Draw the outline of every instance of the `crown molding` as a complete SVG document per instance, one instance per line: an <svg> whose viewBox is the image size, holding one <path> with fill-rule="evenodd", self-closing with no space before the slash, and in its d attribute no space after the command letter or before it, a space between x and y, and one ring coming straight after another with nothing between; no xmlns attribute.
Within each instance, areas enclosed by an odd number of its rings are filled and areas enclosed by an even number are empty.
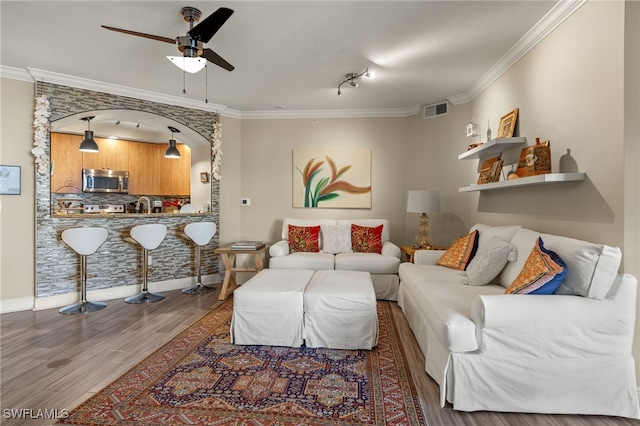
<svg viewBox="0 0 640 426"><path fill-rule="evenodd" d="M588 1L586 0L560 0L556 4L536 25L532 28L492 67L464 93L451 96L447 98L454 105L470 102L481 93L532 49L583 5Z"/></svg>

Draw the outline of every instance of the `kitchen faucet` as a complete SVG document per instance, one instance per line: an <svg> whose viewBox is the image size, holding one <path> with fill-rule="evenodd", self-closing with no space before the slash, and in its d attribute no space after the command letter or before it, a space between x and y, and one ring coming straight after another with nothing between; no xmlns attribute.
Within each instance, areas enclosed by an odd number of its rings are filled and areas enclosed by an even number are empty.
<svg viewBox="0 0 640 426"><path fill-rule="evenodd" d="M147 211L147 213L151 214L152 212L151 202L150 202L149 198L145 196L140 196L136 203L135 209L137 212L140 208L140 205L141 201L146 201Z"/></svg>

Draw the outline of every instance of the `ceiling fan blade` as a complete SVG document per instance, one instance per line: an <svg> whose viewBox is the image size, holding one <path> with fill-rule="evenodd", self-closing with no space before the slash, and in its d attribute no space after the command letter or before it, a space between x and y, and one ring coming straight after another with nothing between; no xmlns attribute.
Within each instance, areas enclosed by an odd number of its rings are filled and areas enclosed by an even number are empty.
<svg viewBox="0 0 640 426"><path fill-rule="evenodd" d="M123 29L102 25L100 25L104 28L109 30L137 36L155 40L164 42L172 44L175 44L177 40L166 37L153 35L129 30Z"/></svg>
<svg viewBox="0 0 640 426"><path fill-rule="evenodd" d="M189 31L188 34L192 37L206 44L213 36L229 18L234 12L232 9L221 7Z"/></svg>
<svg viewBox="0 0 640 426"><path fill-rule="evenodd" d="M232 65L212 50L208 48L205 48L202 53L201 57L203 57L214 64L219 66L229 71L234 71L234 66Z"/></svg>

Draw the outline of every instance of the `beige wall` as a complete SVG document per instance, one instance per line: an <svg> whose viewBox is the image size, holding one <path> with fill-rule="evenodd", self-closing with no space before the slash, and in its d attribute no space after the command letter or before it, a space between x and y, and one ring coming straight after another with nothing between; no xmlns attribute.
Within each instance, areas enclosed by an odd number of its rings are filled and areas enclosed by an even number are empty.
<svg viewBox="0 0 640 426"><path fill-rule="evenodd" d="M406 197L404 190L405 173L406 131L406 118L376 118L267 120L242 120L242 174L241 197L251 199L251 206L241 208L243 238L276 241L280 238L283 217L311 218L388 218L391 223L391 237L396 241L403 235ZM296 149L315 148L321 147L335 149L364 148L372 150L372 209L305 209L292 207L292 151Z"/></svg>
<svg viewBox="0 0 640 426"><path fill-rule="evenodd" d="M0 79L1 110L0 115L0 164L21 166L21 195L0 195L0 300L20 303L25 299L33 299L35 292L34 286L35 278L34 266L35 246L34 242L35 214L34 195L35 175L34 159L30 152L33 147L33 139L34 83L5 79Z"/></svg>

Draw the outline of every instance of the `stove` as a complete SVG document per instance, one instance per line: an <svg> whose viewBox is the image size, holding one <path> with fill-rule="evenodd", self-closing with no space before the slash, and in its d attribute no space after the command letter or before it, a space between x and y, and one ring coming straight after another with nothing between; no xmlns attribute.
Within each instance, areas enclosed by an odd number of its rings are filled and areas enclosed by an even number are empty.
<svg viewBox="0 0 640 426"><path fill-rule="evenodd" d="M100 213L104 214L107 213L125 213L124 204L115 204L97 205L93 205L85 204L83 210L84 213Z"/></svg>

